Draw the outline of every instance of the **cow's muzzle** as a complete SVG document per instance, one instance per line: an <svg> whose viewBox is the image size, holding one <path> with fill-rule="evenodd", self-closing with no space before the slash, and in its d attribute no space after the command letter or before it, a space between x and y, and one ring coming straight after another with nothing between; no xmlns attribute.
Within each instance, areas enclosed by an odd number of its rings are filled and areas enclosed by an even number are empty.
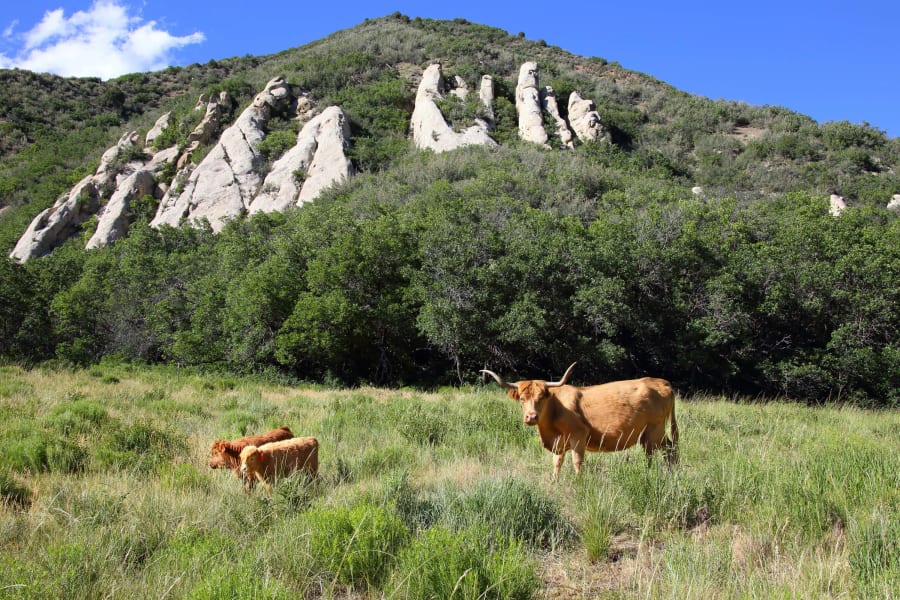
<svg viewBox="0 0 900 600"><path fill-rule="evenodd" d="M526 425L532 426L536 424L538 420L538 416L536 412L534 413L528 413L523 416L523 420Z"/></svg>

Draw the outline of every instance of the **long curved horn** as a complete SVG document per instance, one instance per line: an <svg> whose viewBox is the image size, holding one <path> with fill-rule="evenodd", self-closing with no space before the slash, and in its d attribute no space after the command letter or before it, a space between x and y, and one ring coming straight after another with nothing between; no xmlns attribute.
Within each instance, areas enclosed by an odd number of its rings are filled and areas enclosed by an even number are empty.
<svg viewBox="0 0 900 600"><path fill-rule="evenodd" d="M518 389L512 384L508 383L504 381L495 373L489 370L484 369L479 372L491 375L503 388L508 389Z"/></svg>
<svg viewBox="0 0 900 600"><path fill-rule="evenodd" d="M567 370L560 381L556 382L547 382L547 387L550 388L555 387L559 387L565 385L567 380L574 368L577 363L572 363Z"/></svg>

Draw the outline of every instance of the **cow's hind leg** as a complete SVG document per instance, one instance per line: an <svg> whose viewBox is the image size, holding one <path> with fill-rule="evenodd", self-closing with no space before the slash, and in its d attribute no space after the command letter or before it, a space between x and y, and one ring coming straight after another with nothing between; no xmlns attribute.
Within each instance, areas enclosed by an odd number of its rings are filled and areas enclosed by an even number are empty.
<svg viewBox="0 0 900 600"><path fill-rule="evenodd" d="M652 464L652 455L655 450L663 448L665 436L665 424L650 425L641 433L640 442L644 448L647 459L648 469Z"/></svg>

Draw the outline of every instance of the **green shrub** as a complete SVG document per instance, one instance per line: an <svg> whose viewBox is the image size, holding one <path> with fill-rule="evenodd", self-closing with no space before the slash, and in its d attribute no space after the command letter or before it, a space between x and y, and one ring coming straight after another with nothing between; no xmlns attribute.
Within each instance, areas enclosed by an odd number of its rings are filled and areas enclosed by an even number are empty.
<svg viewBox="0 0 900 600"><path fill-rule="evenodd" d="M309 533L308 542L309 555L316 568L338 583L357 586L361 589L379 586L387 577L397 552L408 541L409 533L397 515L384 507L372 504L361 504L355 507L340 507L311 510L301 517Z"/></svg>
<svg viewBox="0 0 900 600"><path fill-rule="evenodd" d="M64 437L33 426L22 425L6 440L2 460L3 466L16 471L29 471L33 472L48 471L71 473L81 471L85 465L87 454L82 447Z"/></svg>
<svg viewBox="0 0 900 600"><path fill-rule="evenodd" d="M28 488L20 484L10 472L4 469L0 471L0 503L4 504L8 503L14 506L21 507L29 503L31 499L31 493Z"/></svg>
<svg viewBox="0 0 900 600"><path fill-rule="evenodd" d="M445 490L441 499L443 507L438 524L459 530L463 530L483 524L491 534L499 539L511 538L535 548L542 547L553 548L573 536L574 528L563 515L557 502L546 494L536 483L519 479L509 478L501 480L482 480L471 488L458 494L454 491Z"/></svg>
<svg viewBox="0 0 900 600"><path fill-rule="evenodd" d="M122 469L133 469L144 472L151 471L164 461L173 457L184 449L184 442L172 434L145 423L136 423L113 430L99 442L94 458L101 467L116 467Z"/></svg>
<svg viewBox="0 0 900 600"><path fill-rule="evenodd" d="M487 542L491 537L485 529L477 528L454 531L441 526L427 531L401 552L390 585L389 595L412 599L451 598L523 599L532 598L537 592L539 584L533 561L520 542L510 540L499 541L493 546Z"/></svg>
<svg viewBox="0 0 900 600"><path fill-rule="evenodd" d="M73 401L60 404L54 407L43 420L50 428L64 435L76 435L96 432L109 425L111 421L107 409L94 400L77 399Z"/></svg>

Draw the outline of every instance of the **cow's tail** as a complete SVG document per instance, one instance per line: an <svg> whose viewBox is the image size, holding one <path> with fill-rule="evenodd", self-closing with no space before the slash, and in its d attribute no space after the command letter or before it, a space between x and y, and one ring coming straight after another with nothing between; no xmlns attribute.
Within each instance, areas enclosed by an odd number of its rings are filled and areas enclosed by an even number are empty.
<svg viewBox="0 0 900 600"><path fill-rule="evenodd" d="M668 463L673 464L678 461L678 443L679 435L675 411L675 406L674 399L673 397L670 425L670 440L668 441L665 456Z"/></svg>

